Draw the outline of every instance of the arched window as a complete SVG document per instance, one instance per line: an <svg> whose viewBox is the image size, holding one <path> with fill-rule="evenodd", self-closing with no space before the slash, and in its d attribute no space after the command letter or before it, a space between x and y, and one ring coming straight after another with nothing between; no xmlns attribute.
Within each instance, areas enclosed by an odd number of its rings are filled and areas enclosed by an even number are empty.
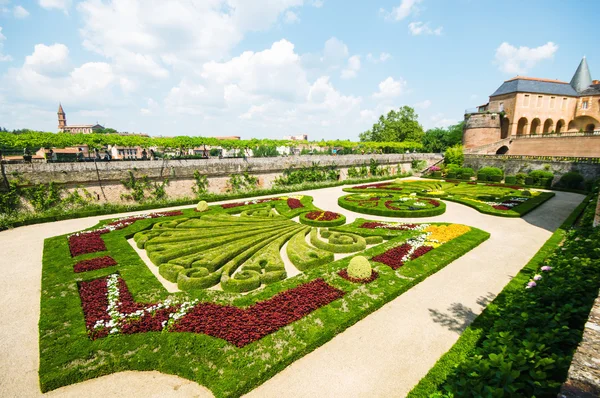
<svg viewBox="0 0 600 398"><path fill-rule="evenodd" d="M526 129L528 124L528 122L527 118L523 117L519 119L517 126L517 135L523 135L526 133Z"/></svg>
<svg viewBox="0 0 600 398"><path fill-rule="evenodd" d="M540 126L541 122L539 118L535 118L532 122L531 124L530 133L531 135L538 134L539 134Z"/></svg>
<svg viewBox="0 0 600 398"><path fill-rule="evenodd" d="M543 129L543 134L547 134L552 132L553 130L554 123L552 119L547 119L544 124Z"/></svg>

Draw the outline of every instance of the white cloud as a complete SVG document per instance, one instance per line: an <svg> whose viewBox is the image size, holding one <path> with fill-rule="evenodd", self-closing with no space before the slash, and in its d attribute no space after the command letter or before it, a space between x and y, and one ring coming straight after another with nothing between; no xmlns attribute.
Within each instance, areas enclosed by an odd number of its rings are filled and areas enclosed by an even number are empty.
<svg viewBox="0 0 600 398"><path fill-rule="evenodd" d="M25 8L20 5L18 5L13 8L13 14L15 18L22 19L28 17L30 14Z"/></svg>
<svg viewBox="0 0 600 398"><path fill-rule="evenodd" d="M420 21L417 22L412 22L408 25L410 33L415 36L418 35L436 35L438 36L442 34L443 27L439 27L433 30L429 25L429 23L425 23Z"/></svg>
<svg viewBox="0 0 600 398"><path fill-rule="evenodd" d="M6 38L2 33L2 27L0 27L0 62L9 61L13 60L11 59L13 58L9 55L5 55L2 53L3 47L3 41L7 39Z"/></svg>
<svg viewBox="0 0 600 398"><path fill-rule="evenodd" d="M378 57L373 56L370 52L367 56L367 60L370 62L377 63L381 63L385 62L389 59L391 58L391 54L390 54L386 52L382 52Z"/></svg>
<svg viewBox="0 0 600 398"><path fill-rule="evenodd" d="M65 73L69 66L68 55L69 57L69 50L67 46L59 43L56 43L49 46L42 44L38 44L34 46L34 51L31 55L26 56L24 65L25 67L34 71L48 75Z"/></svg>
<svg viewBox="0 0 600 398"><path fill-rule="evenodd" d="M414 107L417 108L422 109L426 109L430 107L432 103L430 100L425 100L414 104Z"/></svg>
<svg viewBox="0 0 600 398"><path fill-rule="evenodd" d="M337 37L332 37L325 42L322 60L326 65L337 65L347 58L349 53L347 45L342 41L336 38Z"/></svg>
<svg viewBox="0 0 600 398"><path fill-rule="evenodd" d="M505 73L516 74L522 74L527 72L541 61L554 58L553 57L558 49L558 45L550 42L535 48L531 48L522 46L518 48L504 41L496 50L495 61L499 66L500 70Z"/></svg>
<svg viewBox="0 0 600 398"><path fill-rule="evenodd" d="M343 71L342 69L341 78L344 79L349 79L357 77L357 74L361 67L361 65L360 56L356 55L349 57L347 66Z"/></svg>
<svg viewBox="0 0 600 398"><path fill-rule="evenodd" d="M417 13L418 9L417 5L423 1L421 0L402 0L400 4L396 7L392 8L391 12L388 12L383 9L380 9L380 12L384 15L386 19L391 20L399 21L404 19L413 14Z"/></svg>
<svg viewBox="0 0 600 398"><path fill-rule="evenodd" d="M320 8L324 5L324 1L322 0L313 0L312 2L312 6L316 8Z"/></svg>
<svg viewBox="0 0 600 398"><path fill-rule="evenodd" d="M394 78L390 77L379 83L379 91L373 94L373 98L382 99L387 99L396 97L404 93L407 83L404 79L395 80Z"/></svg>
<svg viewBox="0 0 600 398"><path fill-rule="evenodd" d="M159 108L159 106L157 102L151 98L148 98L147 103L147 107L145 108L141 108L139 112L143 115L149 115L153 113Z"/></svg>
<svg viewBox="0 0 600 398"><path fill-rule="evenodd" d="M73 0L38 0L39 4L42 8L49 9L57 9L61 10L65 13L68 13L68 11L71 5L72 1Z"/></svg>
<svg viewBox="0 0 600 398"><path fill-rule="evenodd" d="M286 11L284 19L286 23L291 24L296 23L300 21L300 19L296 13L292 11Z"/></svg>
<svg viewBox="0 0 600 398"><path fill-rule="evenodd" d="M219 97L216 92L212 93L206 86L184 79L176 86L172 88L165 99L165 106L169 112L193 115L206 115L211 111L224 107L225 103L222 90Z"/></svg>
<svg viewBox="0 0 600 398"><path fill-rule="evenodd" d="M443 113L439 113L430 117L430 123L428 123L434 127L443 128L453 125L458 124L459 120L452 118L447 118Z"/></svg>

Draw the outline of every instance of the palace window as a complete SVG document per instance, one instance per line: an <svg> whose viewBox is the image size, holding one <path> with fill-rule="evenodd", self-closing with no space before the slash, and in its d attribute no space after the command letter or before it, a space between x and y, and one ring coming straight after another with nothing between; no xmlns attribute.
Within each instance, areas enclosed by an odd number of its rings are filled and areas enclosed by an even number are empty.
<svg viewBox="0 0 600 398"><path fill-rule="evenodd" d="M566 110L567 102L567 98L564 98L562 99L561 110Z"/></svg>
<svg viewBox="0 0 600 398"><path fill-rule="evenodd" d="M589 106L587 99L586 101L582 101L582 109L588 109L588 104Z"/></svg>
<svg viewBox="0 0 600 398"><path fill-rule="evenodd" d="M537 99L537 107L542 107L543 100L543 96L538 96Z"/></svg>
<svg viewBox="0 0 600 398"><path fill-rule="evenodd" d="M500 112L504 111L504 106L503 102L500 102L499 105L499 110Z"/></svg>
<svg viewBox="0 0 600 398"><path fill-rule="evenodd" d="M525 95L524 97L524 101L523 106L525 107L529 106L530 102L530 97L529 95Z"/></svg>
<svg viewBox="0 0 600 398"><path fill-rule="evenodd" d="M551 97L550 100L550 108L553 109L554 109L555 103L555 97Z"/></svg>

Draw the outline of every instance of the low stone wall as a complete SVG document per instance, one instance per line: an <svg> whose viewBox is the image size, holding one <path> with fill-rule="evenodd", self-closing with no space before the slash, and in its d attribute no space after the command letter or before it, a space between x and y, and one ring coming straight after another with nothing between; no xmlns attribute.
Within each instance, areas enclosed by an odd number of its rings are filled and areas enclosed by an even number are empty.
<svg viewBox="0 0 600 398"><path fill-rule="evenodd" d="M276 178L282 175L283 171L291 167L296 168L307 167L317 162L320 166L335 165L340 171L340 180L347 179L348 167L356 167L364 164L368 166L371 159L376 160L380 166L388 167L391 174L412 171L411 164L413 160L425 160L429 166L443 159L441 154L414 154L353 155L331 156L302 156L267 158L256 158L171 160L141 161L61 163L4 164L5 172L9 179L18 176L32 184L55 182L63 184L70 192L83 187L91 193L95 201L116 203L123 202L121 196L130 192L120 182L129 176L130 170L137 179L146 176L151 180L159 182L169 179L169 185L165 187L168 197L174 199L194 196L192 189L196 184L193 176L195 171L207 176L209 185L207 190L212 193L221 193L226 191L230 175L246 172L258 178L258 187L263 188L271 188Z"/></svg>
<svg viewBox="0 0 600 398"><path fill-rule="evenodd" d="M509 155L553 156L597 157L600 156L600 136L576 136L574 137L550 137L528 138L518 138L513 140L510 145Z"/></svg>
<svg viewBox="0 0 600 398"><path fill-rule="evenodd" d="M486 166L497 167L505 171L505 175L514 175L518 173L527 173L534 170L548 170L554 173L556 182L563 174L572 171L576 171L583 175L586 180L592 180L600 178L600 163L573 162L545 160L510 158L500 156L470 155L465 153L465 167L471 167L475 170Z"/></svg>

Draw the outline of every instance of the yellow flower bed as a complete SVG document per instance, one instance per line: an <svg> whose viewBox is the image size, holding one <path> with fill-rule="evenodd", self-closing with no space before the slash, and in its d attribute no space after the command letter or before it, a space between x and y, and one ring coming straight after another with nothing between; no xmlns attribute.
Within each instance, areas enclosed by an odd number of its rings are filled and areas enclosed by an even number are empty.
<svg viewBox="0 0 600 398"><path fill-rule="evenodd" d="M445 191L439 190L437 191L428 191L428 194L431 195L444 195L445 193Z"/></svg>
<svg viewBox="0 0 600 398"><path fill-rule="evenodd" d="M428 227L425 231L430 233L427 240L437 242L441 244L445 243L470 231L470 227L464 225L458 224L452 224L450 225L443 225L439 226L433 225Z"/></svg>

